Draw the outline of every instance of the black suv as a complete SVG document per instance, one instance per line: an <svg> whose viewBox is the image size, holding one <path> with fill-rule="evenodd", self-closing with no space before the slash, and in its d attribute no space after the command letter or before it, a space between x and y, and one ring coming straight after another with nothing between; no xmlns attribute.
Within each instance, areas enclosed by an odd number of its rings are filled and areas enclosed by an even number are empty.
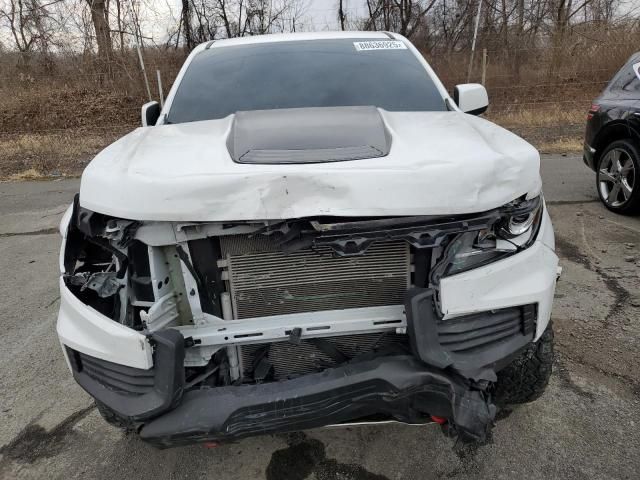
<svg viewBox="0 0 640 480"><path fill-rule="evenodd" d="M596 184L599 197L607 208L617 213L626 214L640 213L640 186L638 178L640 174L640 52L636 52L627 62L607 86L601 95L593 102L588 113L584 149L584 161L596 174Z"/></svg>

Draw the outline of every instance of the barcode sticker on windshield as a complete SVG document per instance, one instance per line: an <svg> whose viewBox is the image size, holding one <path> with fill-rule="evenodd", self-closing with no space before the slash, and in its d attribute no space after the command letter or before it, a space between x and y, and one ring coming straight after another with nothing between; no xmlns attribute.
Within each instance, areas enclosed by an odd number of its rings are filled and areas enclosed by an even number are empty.
<svg viewBox="0 0 640 480"><path fill-rule="evenodd" d="M354 42L354 45L357 51L378 50L390 50L407 49L406 45L400 41L391 41L383 40L381 41L366 41Z"/></svg>

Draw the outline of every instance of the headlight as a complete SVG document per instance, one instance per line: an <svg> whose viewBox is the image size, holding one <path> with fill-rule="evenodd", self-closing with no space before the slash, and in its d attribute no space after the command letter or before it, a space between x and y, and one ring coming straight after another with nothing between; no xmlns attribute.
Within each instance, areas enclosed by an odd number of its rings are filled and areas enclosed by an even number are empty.
<svg viewBox="0 0 640 480"><path fill-rule="evenodd" d="M482 231L480 232L470 232L461 234L448 245L445 254L445 259L448 264L444 270L444 275L450 275L488 264L507 255L509 252L497 248L495 236L493 239L490 231ZM486 238L481 240L482 235Z"/></svg>
<svg viewBox="0 0 640 480"><path fill-rule="evenodd" d="M518 199L498 209L500 219L490 228L478 231L467 232L458 234L446 247L443 257L432 269L432 282L436 283L439 278L446 275L451 275L479 267L526 249L534 242L542 219L543 203L541 197L536 197L530 200Z"/></svg>
<svg viewBox="0 0 640 480"><path fill-rule="evenodd" d="M501 224L499 233L508 239L516 238L530 232L536 233L542 217L542 198L539 196L529 200L520 199L506 205L501 209L504 213L504 217Z"/></svg>

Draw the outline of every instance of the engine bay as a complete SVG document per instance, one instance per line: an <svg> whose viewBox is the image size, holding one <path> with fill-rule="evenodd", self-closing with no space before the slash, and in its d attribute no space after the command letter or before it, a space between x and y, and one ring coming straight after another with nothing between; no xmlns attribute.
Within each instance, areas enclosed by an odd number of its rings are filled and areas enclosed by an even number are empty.
<svg viewBox="0 0 640 480"><path fill-rule="evenodd" d="M407 335L406 296L413 289L431 289L435 312L439 312L439 282L442 277L480 266L525 249L535 238L541 210L541 199L515 201L501 208L479 214L450 217L337 218L319 217L278 221L192 223L144 222L114 218L84 209L76 198L69 224L64 258L66 286L83 302L114 321L147 335L170 328L178 330L185 338L185 370L189 388L275 381L321 371L359 358L412 352ZM511 320L511 327L521 331L518 321ZM519 232L523 224L531 226Z"/></svg>

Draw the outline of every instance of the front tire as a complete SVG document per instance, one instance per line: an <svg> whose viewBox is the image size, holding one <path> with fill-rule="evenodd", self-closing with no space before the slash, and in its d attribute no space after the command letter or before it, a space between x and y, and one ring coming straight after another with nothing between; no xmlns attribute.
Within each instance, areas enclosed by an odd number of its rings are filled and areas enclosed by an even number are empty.
<svg viewBox="0 0 640 480"><path fill-rule="evenodd" d="M636 144L630 140L618 140L607 146L600 156L596 173L596 186L599 197L606 208L620 214L633 214L640 213L640 150Z"/></svg>
<svg viewBox="0 0 640 480"><path fill-rule="evenodd" d="M537 342L530 343L524 351L510 364L498 373L495 389L495 400L497 405L501 407L508 405L532 402L540 397L546 389L551 375L554 356L553 342L554 336L551 322Z"/></svg>

